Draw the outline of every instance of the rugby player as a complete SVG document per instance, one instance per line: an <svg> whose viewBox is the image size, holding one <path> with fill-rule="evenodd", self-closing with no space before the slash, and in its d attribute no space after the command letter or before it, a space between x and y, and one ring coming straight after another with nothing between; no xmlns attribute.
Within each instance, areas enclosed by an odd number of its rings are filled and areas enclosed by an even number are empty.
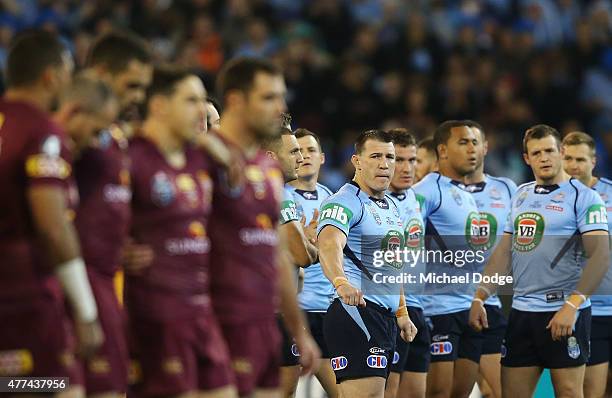
<svg viewBox="0 0 612 398"><path fill-rule="evenodd" d="M438 157L433 138L425 138L418 143L417 149L415 171L415 182L419 182L421 180L428 174L438 170Z"/></svg>
<svg viewBox="0 0 612 398"><path fill-rule="evenodd" d="M517 188L516 184L510 179L502 177L494 177L484 173L484 161L487 154L488 144L483 127L478 122L467 120L466 122L469 127L477 132L479 138L477 144L477 166L474 172L465 176L464 181L467 191L471 193L475 200L480 213L479 238L477 246L485 250L486 256L490 255L499 238L503 235L504 225L510 210L511 200ZM500 363L502 342L505 332L507 321L501 307L501 302L496 295L488 299L485 305L489 322L487 328L483 330L484 338L479 370L487 385L491 388L492 398L501 398L501 367Z"/></svg>
<svg viewBox="0 0 612 398"><path fill-rule="evenodd" d="M303 161L299 145L290 127L290 116L285 113L286 119L280 135L264 140L262 147L272 159L278 161L284 178L283 198L281 205L279 219L280 223L279 232L285 235L289 244L289 253L293 259L294 265L298 267L308 267L315 261L318 256L317 248L306 239L297 211L296 203L289 182L297 179L297 171ZM279 327L283 336L281 367L281 389L284 397L294 397L299 377L299 353L295 344L284 327L282 320L282 314L279 314Z"/></svg>
<svg viewBox="0 0 612 398"><path fill-rule="evenodd" d="M514 298L504 341L505 353L502 359L502 396L532 397L543 368L549 368L556 397L578 397L583 395L585 364L588 360L591 319L589 296L598 287L608 268L610 251L606 207L598 193L563 172L560 134L548 125L536 125L526 131L523 141L524 160L533 170L535 181L521 185L513 198L510 216L505 228L505 233L488 262L484 272L485 276L506 275L511 268L514 279ZM483 302L496 291L496 284L483 282L476 291L470 313L470 323L477 331L487 326L488 321ZM587 259L583 268L582 249L579 244L581 240Z"/></svg>
<svg viewBox="0 0 612 398"><path fill-rule="evenodd" d="M429 330L423 315L423 307L417 293L417 286L405 287L406 291L405 299L410 317L418 330L414 340L408 345L398 334L396 341L396 347L391 367L391 372L387 381L385 392L385 397L389 398L398 397L425 397L426 387L426 378L430 360L430 337ZM398 202L404 226L404 233L406 242L405 247L413 249L422 249L421 244L425 231L419 207L414 191L410 188L415 182L415 171L417 147L414 136L405 129L397 128L389 131L392 136L396 157L394 174L390 184L389 191L390 196ZM425 270L416 268L411 272L415 275Z"/></svg>
<svg viewBox="0 0 612 398"><path fill-rule="evenodd" d="M318 182L320 170L325 161L325 155L322 150L319 137L316 133L300 127L294 132L304 161L297 170L297 179L289 183L297 208L297 214L303 224L306 237L312 242L316 241L316 231L318 223L319 209L322 202L329 197L332 193L327 187ZM315 366L315 375L323 387L328 397L333 398L337 397L336 380L329 361L329 354L323 334L323 319L333 297L334 291L333 287L322 272L321 265L317 262L304 269L304 284L298 296L300 308L305 311L311 332L322 354L322 359Z"/></svg>
<svg viewBox="0 0 612 398"><path fill-rule="evenodd" d="M218 76L217 93L222 100L224 109L218 136L238 156L237 161L243 165L243 177L232 180L222 171L214 176L215 184L210 232L213 258L211 278L213 305L229 347L233 369L240 396L279 396L280 336L275 315L280 301L280 308L286 328L294 339L298 349L303 373L310 372L319 357L318 349L309 332L304 318L297 305L293 259L288 254L289 241L278 227L284 180L277 162L269 157L261 147L262 142L281 134L282 116L286 109L285 95L286 89L281 71L267 61L251 58L238 58L227 63Z"/></svg>
<svg viewBox="0 0 612 398"><path fill-rule="evenodd" d="M101 324L106 337L103 346L85 365L85 376L88 395L104 394L108 396L119 396L127 391L128 357L125 316L115 293L114 278L119 274L123 254L131 256L130 261L123 261L123 266L135 268L142 263L148 263L152 255L152 249L127 243L130 219L130 209L131 191L127 147L128 141L121 127L132 119L141 119L138 110L144 102L146 89L150 83L152 73L151 56L145 44L137 37L130 34L113 32L100 37L93 45L88 55L87 68L82 74L106 83L112 88L119 102L119 117L101 128L97 138L87 146L75 164L75 175L80 197L80 202L75 221L89 277L98 305Z"/></svg>
<svg viewBox="0 0 612 398"><path fill-rule="evenodd" d="M197 394L206 397L231 397L236 395L227 347L213 311L210 294L210 246L208 222L211 216L213 161L192 143L201 131L201 122L206 114L206 91L198 76L184 70L164 67L155 69L147 100L147 114L141 130L130 142L129 151L133 195L131 235L136 243L147 245L154 250L154 257L149 267L138 273L126 273L125 300L133 340L131 350L141 370L141 376L133 388L134 396L180 396L184 394Z"/></svg>
<svg viewBox="0 0 612 398"><path fill-rule="evenodd" d="M85 397L82 370L74 355L78 351L85 356L91 355L102 342L103 336L98 320L98 311L80 251L77 235L70 217L79 200L72 176L71 155L66 135L58 125L52 121L49 111L71 79L73 62L69 52L55 35L47 32L33 31L18 37L8 51L6 75L7 90L0 104L0 183L2 190L0 197L0 250L2 254L0 302L0 376L69 377L70 388L62 393L77 397ZM70 305L71 318L65 310L65 298ZM71 115L64 113L61 121L68 120ZM74 343L75 332L78 339L78 350Z"/></svg>
<svg viewBox="0 0 612 398"><path fill-rule="evenodd" d="M478 133L470 128L465 121L449 120L438 126L433 137L438 158L439 171L430 173L413 187L421 206L421 211L426 227L426 235L432 238L428 250L459 252L469 250L474 251L472 239L478 234L479 213L474 198L466 191L464 181L465 177L476 170L478 159L477 153L480 137ZM470 284L442 286L438 284L429 284L427 288L427 296L423 297L424 309L432 324L431 363L427 379L427 396L432 397L469 397L477 377L483 339L482 333L477 333L467 324L471 299ZM464 276L469 268L462 264L436 260L427 264L428 273L458 273Z"/></svg>
<svg viewBox="0 0 612 398"><path fill-rule="evenodd" d="M321 266L325 275L332 283L336 290L336 297L328 309L324 322L324 333L330 354L332 367L335 372L340 397L383 397L390 366L393 358L398 326L404 341L412 341L417 331L407 312L402 285L382 278L399 276L404 265L402 259L393 258L390 262L376 263L375 259L379 254L403 248L404 238L403 224L398 206L386 193L394 173L395 153L390 134L381 130L370 130L361 134L356 141L352 163L356 170L354 179L324 201L320 209L318 236Z"/></svg>
<svg viewBox="0 0 612 398"><path fill-rule="evenodd" d="M612 272L609 268L605 278L598 289L590 299L592 315L591 336L591 354L585 371L584 394L585 398L592 398L605 396L609 369L609 364L612 353ZM563 167L566 173L579 180L585 185L594 189L605 203L607 211L609 232L612 227L612 181L606 178L593 176L593 170L596 164L596 149L595 142L591 136L582 132L572 132L565 136L562 141Z"/></svg>

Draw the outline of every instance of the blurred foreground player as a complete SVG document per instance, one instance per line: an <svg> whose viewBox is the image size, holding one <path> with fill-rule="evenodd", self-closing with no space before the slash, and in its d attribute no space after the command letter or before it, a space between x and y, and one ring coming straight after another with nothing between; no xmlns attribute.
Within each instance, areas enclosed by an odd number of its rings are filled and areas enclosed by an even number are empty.
<svg viewBox="0 0 612 398"><path fill-rule="evenodd" d="M79 190L80 202L75 221L90 280L98 305L101 324L105 335L105 341L99 352L85 364L85 381L88 395L103 394L107 397L125 393L127 387L128 359L125 317L114 290L114 277L120 270L121 254L129 232L131 192L127 148L127 138L120 127L126 120L114 118L101 127L98 136L89 143L75 163L75 176ZM93 44L88 59L88 68L83 72L87 77L105 82L112 88L118 100L120 118L135 118L139 107L144 103L146 89L150 83L152 72L151 57L143 42L129 34L109 33Z"/></svg>
<svg viewBox="0 0 612 398"><path fill-rule="evenodd" d="M591 347L591 354L585 371L584 390L584 398L590 398L606 396L606 387L609 371L609 363L612 356L612 261L607 272L598 289L590 299L592 304ZM591 136L582 132L572 132L564 137L562 144L563 154L563 166L566 173L579 180L585 185L594 189L605 203L607 214L609 232L612 227L612 181L606 178L592 176L596 163L596 149L595 142ZM608 386L609 391L612 386Z"/></svg>
<svg viewBox="0 0 612 398"><path fill-rule="evenodd" d="M67 396L84 396L81 370L76 361L73 330L64 306L64 294L69 302L75 322L80 352L88 356L99 346L103 338L97 319L97 309L80 252L77 236L70 219L71 211L77 204L78 199L71 175L71 154L65 134L50 118L48 112L58 95L70 81L73 64L69 54L57 37L48 33L34 32L20 37L9 51L6 74L8 90L0 103L0 211L0 251L2 258L0 269L0 324L0 376L70 377L70 390L63 393Z"/></svg>
<svg viewBox="0 0 612 398"><path fill-rule="evenodd" d="M320 355L297 306L292 260L287 254L287 238L278 227L283 185L283 177L277 162L270 158L259 148L262 141L281 134L282 113L286 110L284 80L280 71L270 63L258 59L243 58L230 61L218 76L217 91L223 101L224 108L219 134L243 164L243 179L231 182L223 172L217 175L213 202L214 210L210 226L212 246L212 296L216 314L221 324L229 348L240 396L279 397L280 337L275 316L278 305L277 289L280 289L280 307L287 329L294 339L300 354L300 362L305 372L309 372Z"/></svg>
<svg viewBox="0 0 612 398"><path fill-rule="evenodd" d="M129 150L133 193L132 204L132 234L136 243L150 246L155 251L151 265L138 274L130 273L126 275L126 306L128 311L134 354L142 371L142 377L133 388L136 397L174 396L196 393L201 397L235 397L228 353L212 308L209 289L210 242L208 236L208 221L210 216L212 199L211 160L192 143L201 130L201 122L205 116L206 90L198 77L180 69L160 68L154 71L153 80L148 92L147 115L141 131L130 143Z"/></svg>

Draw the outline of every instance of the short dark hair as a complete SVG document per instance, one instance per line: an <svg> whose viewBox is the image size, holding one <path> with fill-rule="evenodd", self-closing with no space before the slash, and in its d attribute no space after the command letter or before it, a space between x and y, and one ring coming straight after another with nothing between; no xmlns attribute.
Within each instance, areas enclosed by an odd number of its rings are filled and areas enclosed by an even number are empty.
<svg viewBox="0 0 612 398"><path fill-rule="evenodd" d="M378 129L373 129L362 132L358 137L354 145L355 153L360 155L365 145L368 140L372 140L380 142L388 143L393 142L391 134L384 130Z"/></svg>
<svg viewBox="0 0 612 398"><path fill-rule="evenodd" d="M174 92L178 83L190 76L196 76L189 69L173 66L166 65L162 66L159 66L154 69L152 81L147 90L147 97L149 100L152 96L157 95L171 96Z"/></svg>
<svg viewBox="0 0 612 398"><path fill-rule="evenodd" d="M476 121L471 120L467 119L469 120L464 120L466 126L473 128L476 128L481 132L483 140L486 139L484 129L482 125Z"/></svg>
<svg viewBox="0 0 612 398"><path fill-rule="evenodd" d="M422 139L418 144L418 148L422 148L426 150L427 152L432 153L437 159L437 153L436 148L433 137L429 137Z"/></svg>
<svg viewBox="0 0 612 398"><path fill-rule="evenodd" d="M298 139L303 137L310 136L314 138L317 143L319 147L319 150L322 151L322 148L320 138L317 134L307 129L303 128L299 128L294 131L294 134Z"/></svg>
<svg viewBox="0 0 612 398"><path fill-rule="evenodd" d="M232 90L237 90L247 93L252 87L257 73L265 73L271 75L282 75L281 70L272 63L264 59L248 57L240 57L227 62L217 76L216 87L216 93L222 101L225 101L228 92Z"/></svg>
<svg viewBox="0 0 612 398"><path fill-rule="evenodd" d="M460 120L449 120L440 124L436 129L433 136L434 146L436 153L439 145L447 143L451 135L451 129L459 127L468 127L466 121Z"/></svg>
<svg viewBox="0 0 612 398"><path fill-rule="evenodd" d="M290 129L281 128L279 134L275 136L265 137L261 142L261 147L265 150L274 152L278 152L281 146L282 142L282 136L289 135L295 135Z"/></svg>
<svg viewBox="0 0 612 398"><path fill-rule="evenodd" d="M413 134L408 131L408 129L402 128L393 128L388 131L392 138L394 145L396 145L405 147L410 146L416 146L416 140Z"/></svg>
<svg viewBox="0 0 612 398"><path fill-rule="evenodd" d="M579 145L584 144L588 146L591 152L591 155L594 156L596 152L596 144L593 138L586 133L577 131L575 132L570 132L563 138L562 145L567 146Z"/></svg>
<svg viewBox="0 0 612 398"><path fill-rule="evenodd" d="M116 31L104 35L98 38L91 47L87 60L87 66L103 66L112 74L117 74L126 70L130 62L135 60L144 64L148 64L152 62L152 56L148 46L144 40L132 33L124 31Z"/></svg>
<svg viewBox="0 0 612 398"><path fill-rule="evenodd" d="M109 101L116 100L115 94L110 86L101 80L92 78L82 74L80 74L75 77L70 85L60 96L60 101L73 101L79 104L86 112L94 113L103 108Z"/></svg>
<svg viewBox="0 0 612 398"><path fill-rule="evenodd" d="M523 152L527 154L527 144L529 140L536 139L541 139L550 136L554 137L559 149L561 145L561 136L559 132L554 128L550 126L543 124L539 124L533 126L526 130L523 140Z"/></svg>
<svg viewBox="0 0 612 398"><path fill-rule="evenodd" d="M38 82L47 68L60 66L64 61L62 55L68 51L57 35L44 31L35 30L22 33L16 38L9 49L6 64L6 84L8 88L28 86Z"/></svg>

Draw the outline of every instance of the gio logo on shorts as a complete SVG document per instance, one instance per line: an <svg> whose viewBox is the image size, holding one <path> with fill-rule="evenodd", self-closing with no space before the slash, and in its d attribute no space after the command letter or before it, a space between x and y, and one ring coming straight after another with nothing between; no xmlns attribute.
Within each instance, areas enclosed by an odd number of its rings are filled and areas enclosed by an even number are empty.
<svg viewBox="0 0 612 398"><path fill-rule="evenodd" d="M540 214L533 212L525 212L527 213L522 213L517 216L514 222L514 229L515 231L513 243L513 248L518 251L525 252L535 249L539 244L541 242L545 226L544 219Z"/></svg>
<svg viewBox="0 0 612 398"><path fill-rule="evenodd" d="M453 349L453 347L452 342L448 341L443 341L441 342L435 342L431 344L430 349L431 355L446 355L452 353Z"/></svg>
<svg viewBox="0 0 612 398"><path fill-rule="evenodd" d="M299 357L300 355L297 345L295 343L291 345L291 352L295 357Z"/></svg>
<svg viewBox="0 0 612 398"><path fill-rule="evenodd" d="M339 204L335 203L331 203L324 206L321 210L320 221L326 219L330 219L340 223L344 226L348 227L349 220L351 219L353 215L351 211L347 208Z"/></svg>
<svg viewBox="0 0 612 398"><path fill-rule="evenodd" d="M348 365L348 361L346 357L342 356L338 357L335 357L330 360L333 371L345 369Z"/></svg>
<svg viewBox="0 0 612 398"><path fill-rule="evenodd" d="M382 369L386 368L387 366L387 358L386 356L378 355L371 355L367 357L367 366L371 368Z"/></svg>

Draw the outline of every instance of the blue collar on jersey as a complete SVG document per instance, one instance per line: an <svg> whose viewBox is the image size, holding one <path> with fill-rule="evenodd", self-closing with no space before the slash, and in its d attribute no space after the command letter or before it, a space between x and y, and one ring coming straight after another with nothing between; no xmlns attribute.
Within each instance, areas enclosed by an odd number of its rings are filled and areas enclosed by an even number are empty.
<svg viewBox="0 0 612 398"><path fill-rule="evenodd" d="M474 193L481 192L485 189L486 183L487 182L483 181L477 183L465 185L464 191L465 189L467 192Z"/></svg>
<svg viewBox="0 0 612 398"><path fill-rule="evenodd" d="M400 201L402 201L406 199L406 194L405 192L399 193L393 192L389 192L389 194Z"/></svg>

